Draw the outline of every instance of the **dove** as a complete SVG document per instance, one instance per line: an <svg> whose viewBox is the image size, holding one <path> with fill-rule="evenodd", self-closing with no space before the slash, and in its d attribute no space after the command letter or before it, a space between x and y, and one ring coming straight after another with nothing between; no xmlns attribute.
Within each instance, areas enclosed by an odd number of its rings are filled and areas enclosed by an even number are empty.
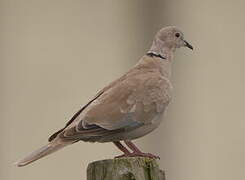
<svg viewBox="0 0 245 180"><path fill-rule="evenodd" d="M111 142L124 153L116 158L125 157L131 157L136 156L154 158L160 158L150 153L144 153L131 141L146 135L156 129L161 122L168 106L171 100L173 87L170 80L171 74L171 64L173 60L173 56L176 49L182 47L187 47L193 50L193 47L185 40L182 32L176 26L169 26L161 29L156 33L151 47L147 53L138 61L138 63L122 76L109 84L102 89L68 121L66 126L49 137L48 144L35 151L15 164L20 167L27 165L66 146L80 141L89 142L97 142L102 143Z"/></svg>

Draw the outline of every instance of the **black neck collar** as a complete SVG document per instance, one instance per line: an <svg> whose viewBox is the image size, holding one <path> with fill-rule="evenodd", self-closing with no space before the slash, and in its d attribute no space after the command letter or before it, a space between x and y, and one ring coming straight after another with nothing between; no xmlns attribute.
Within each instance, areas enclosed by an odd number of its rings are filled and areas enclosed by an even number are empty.
<svg viewBox="0 0 245 180"><path fill-rule="evenodd" d="M151 57L157 57L162 59L166 59L166 58L159 54L155 54L154 52L149 52L145 55L147 55Z"/></svg>

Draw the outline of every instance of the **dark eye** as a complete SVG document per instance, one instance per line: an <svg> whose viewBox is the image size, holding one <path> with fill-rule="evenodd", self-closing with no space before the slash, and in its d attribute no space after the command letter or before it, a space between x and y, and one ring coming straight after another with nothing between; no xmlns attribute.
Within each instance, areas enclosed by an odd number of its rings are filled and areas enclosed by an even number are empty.
<svg viewBox="0 0 245 180"><path fill-rule="evenodd" d="M177 38L180 37L180 33L175 33L175 35Z"/></svg>

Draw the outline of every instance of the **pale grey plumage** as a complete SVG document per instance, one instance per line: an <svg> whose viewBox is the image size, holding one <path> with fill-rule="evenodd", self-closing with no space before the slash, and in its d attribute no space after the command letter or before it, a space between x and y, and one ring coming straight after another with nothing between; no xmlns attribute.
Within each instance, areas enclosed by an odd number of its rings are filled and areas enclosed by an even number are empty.
<svg viewBox="0 0 245 180"><path fill-rule="evenodd" d="M38 150L17 163L18 166L24 166L69 144L82 140L92 142L108 142L124 140L130 140L138 138L147 134L157 128L162 118L171 99L172 86L169 79L171 75L171 63L175 49L182 46L187 46L192 48L183 38L183 33L175 27L170 26L162 29L156 34L150 51L153 55L144 55L137 64L124 75L118 79L114 81L104 88L85 106L69 121L65 127L50 137L48 145Z"/></svg>

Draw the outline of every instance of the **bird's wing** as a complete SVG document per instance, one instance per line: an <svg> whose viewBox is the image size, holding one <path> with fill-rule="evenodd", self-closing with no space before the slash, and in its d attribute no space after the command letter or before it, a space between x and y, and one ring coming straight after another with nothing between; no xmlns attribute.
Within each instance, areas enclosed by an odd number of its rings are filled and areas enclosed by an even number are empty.
<svg viewBox="0 0 245 180"><path fill-rule="evenodd" d="M99 136L126 130L136 128L145 124L149 124L156 114L162 112L170 101L170 95L171 89L169 81L165 78L161 76L159 72L155 71L146 71L136 70L133 72L129 73L125 76L117 81L112 83L110 87L101 92L101 94L84 109L62 132L62 137L70 139L77 138L85 135L90 136Z"/></svg>
<svg viewBox="0 0 245 180"><path fill-rule="evenodd" d="M126 77L126 73L125 75L118 79L112 82L97 93L93 99L91 100L76 113L73 116L66 124L65 127L59 130L50 136L48 140L50 142L58 136L56 135L58 135L64 131L68 126L74 122L77 118L84 110L85 109L94 101L106 91L112 87L118 82L125 78Z"/></svg>

